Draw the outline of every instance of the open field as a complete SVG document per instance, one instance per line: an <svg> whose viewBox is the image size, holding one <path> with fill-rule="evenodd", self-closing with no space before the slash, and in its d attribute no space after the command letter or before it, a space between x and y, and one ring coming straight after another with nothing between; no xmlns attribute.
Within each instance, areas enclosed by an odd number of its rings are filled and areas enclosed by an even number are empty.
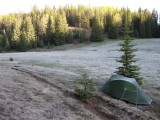
<svg viewBox="0 0 160 120"><path fill-rule="evenodd" d="M1 53L0 56L0 119L5 120L9 119L18 120L48 120L56 119L71 120L88 120L109 119L113 120L118 119L127 120L138 119L142 120L153 119L160 119L159 109L160 111L160 39L140 39L134 41L138 50L136 53L137 64L141 67L141 76L144 77L144 85L142 86L148 94L152 97L153 101L152 106L137 106L129 104L119 100L114 99L108 96L103 94L98 90L97 95L88 105L76 99L72 94L77 80L82 73L88 73L96 82L99 89L115 71L119 65L115 60L122 54L116 50L119 49L118 44L122 41L106 41L99 43L82 44L76 47L72 45L66 45L43 52L40 50L36 52L6 53ZM11 56L15 60L12 62L8 61Z"/></svg>

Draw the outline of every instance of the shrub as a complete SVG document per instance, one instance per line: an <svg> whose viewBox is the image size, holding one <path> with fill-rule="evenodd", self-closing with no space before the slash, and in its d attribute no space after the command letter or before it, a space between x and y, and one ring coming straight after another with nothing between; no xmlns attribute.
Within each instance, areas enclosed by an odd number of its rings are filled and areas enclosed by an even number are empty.
<svg viewBox="0 0 160 120"><path fill-rule="evenodd" d="M75 89L75 93L77 94L80 99L86 102L88 102L88 100L94 96L96 91L96 83L90 78L89 77L87 74L83 74L80 80L78 80L78 85Z"/></svg>

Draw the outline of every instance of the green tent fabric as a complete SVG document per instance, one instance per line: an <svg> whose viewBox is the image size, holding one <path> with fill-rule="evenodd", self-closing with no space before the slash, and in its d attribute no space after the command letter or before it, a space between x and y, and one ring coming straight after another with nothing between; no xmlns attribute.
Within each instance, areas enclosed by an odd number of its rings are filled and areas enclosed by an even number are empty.
<svg viewBox="0 0 160 120"><path fill-rule="evenodd" d="M108 94L109 94L109 95L122 100L127 101L134 104L139 104L150 105L152 101L152 99L144 92L142 90L134 78L130 78L119 75L112 75L107 82L103 85L102 90L104 92Z"/></svg>

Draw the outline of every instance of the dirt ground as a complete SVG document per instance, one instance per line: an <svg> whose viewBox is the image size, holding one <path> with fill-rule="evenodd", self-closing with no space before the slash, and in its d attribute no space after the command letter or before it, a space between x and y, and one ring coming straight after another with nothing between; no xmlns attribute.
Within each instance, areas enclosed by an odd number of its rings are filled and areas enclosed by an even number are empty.
<svg viewBox="0 0 160 120"><path fill-rule="evenodd" d="M103 85L115 70L118 65L115 60L121 53L117 52L119 41L106 41L102 43L91 43L84 45L85 44L69 49L72 45L63 46L44 52L36 52L14 53L4 53L0 54L0 120L96 120L100 119L105 120L152 120L150 119L156 120L160 119L160 71L160 39L145 39L133 41L137 44L138 51L137 53L138 64L141 68L141 74L145 81L143 88L151 97L154 100L150 106L133 105L113 98L107 95L105 95L98 90L96 96L87 104L77 99L74 95L74 89L76 85L76 81L82 73L87 72L96 82L99 88ZM11 56L15 61L8 61Z"/></svg>

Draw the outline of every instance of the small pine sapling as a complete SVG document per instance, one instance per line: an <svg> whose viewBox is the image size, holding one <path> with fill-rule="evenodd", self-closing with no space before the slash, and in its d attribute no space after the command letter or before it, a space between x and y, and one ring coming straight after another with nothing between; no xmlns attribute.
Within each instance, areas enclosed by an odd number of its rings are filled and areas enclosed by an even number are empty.
<svg viewBox="0 0 160 120"><path fill-rule="evenodd" d="M78 85L75 89L75 92L78 97L82 100L86 102L88 102L88 100L92 98L95 94L96 90L96 83L90 78L89 77L87 74L83 74L81 79L79 80L78 81Z"/></svg>

